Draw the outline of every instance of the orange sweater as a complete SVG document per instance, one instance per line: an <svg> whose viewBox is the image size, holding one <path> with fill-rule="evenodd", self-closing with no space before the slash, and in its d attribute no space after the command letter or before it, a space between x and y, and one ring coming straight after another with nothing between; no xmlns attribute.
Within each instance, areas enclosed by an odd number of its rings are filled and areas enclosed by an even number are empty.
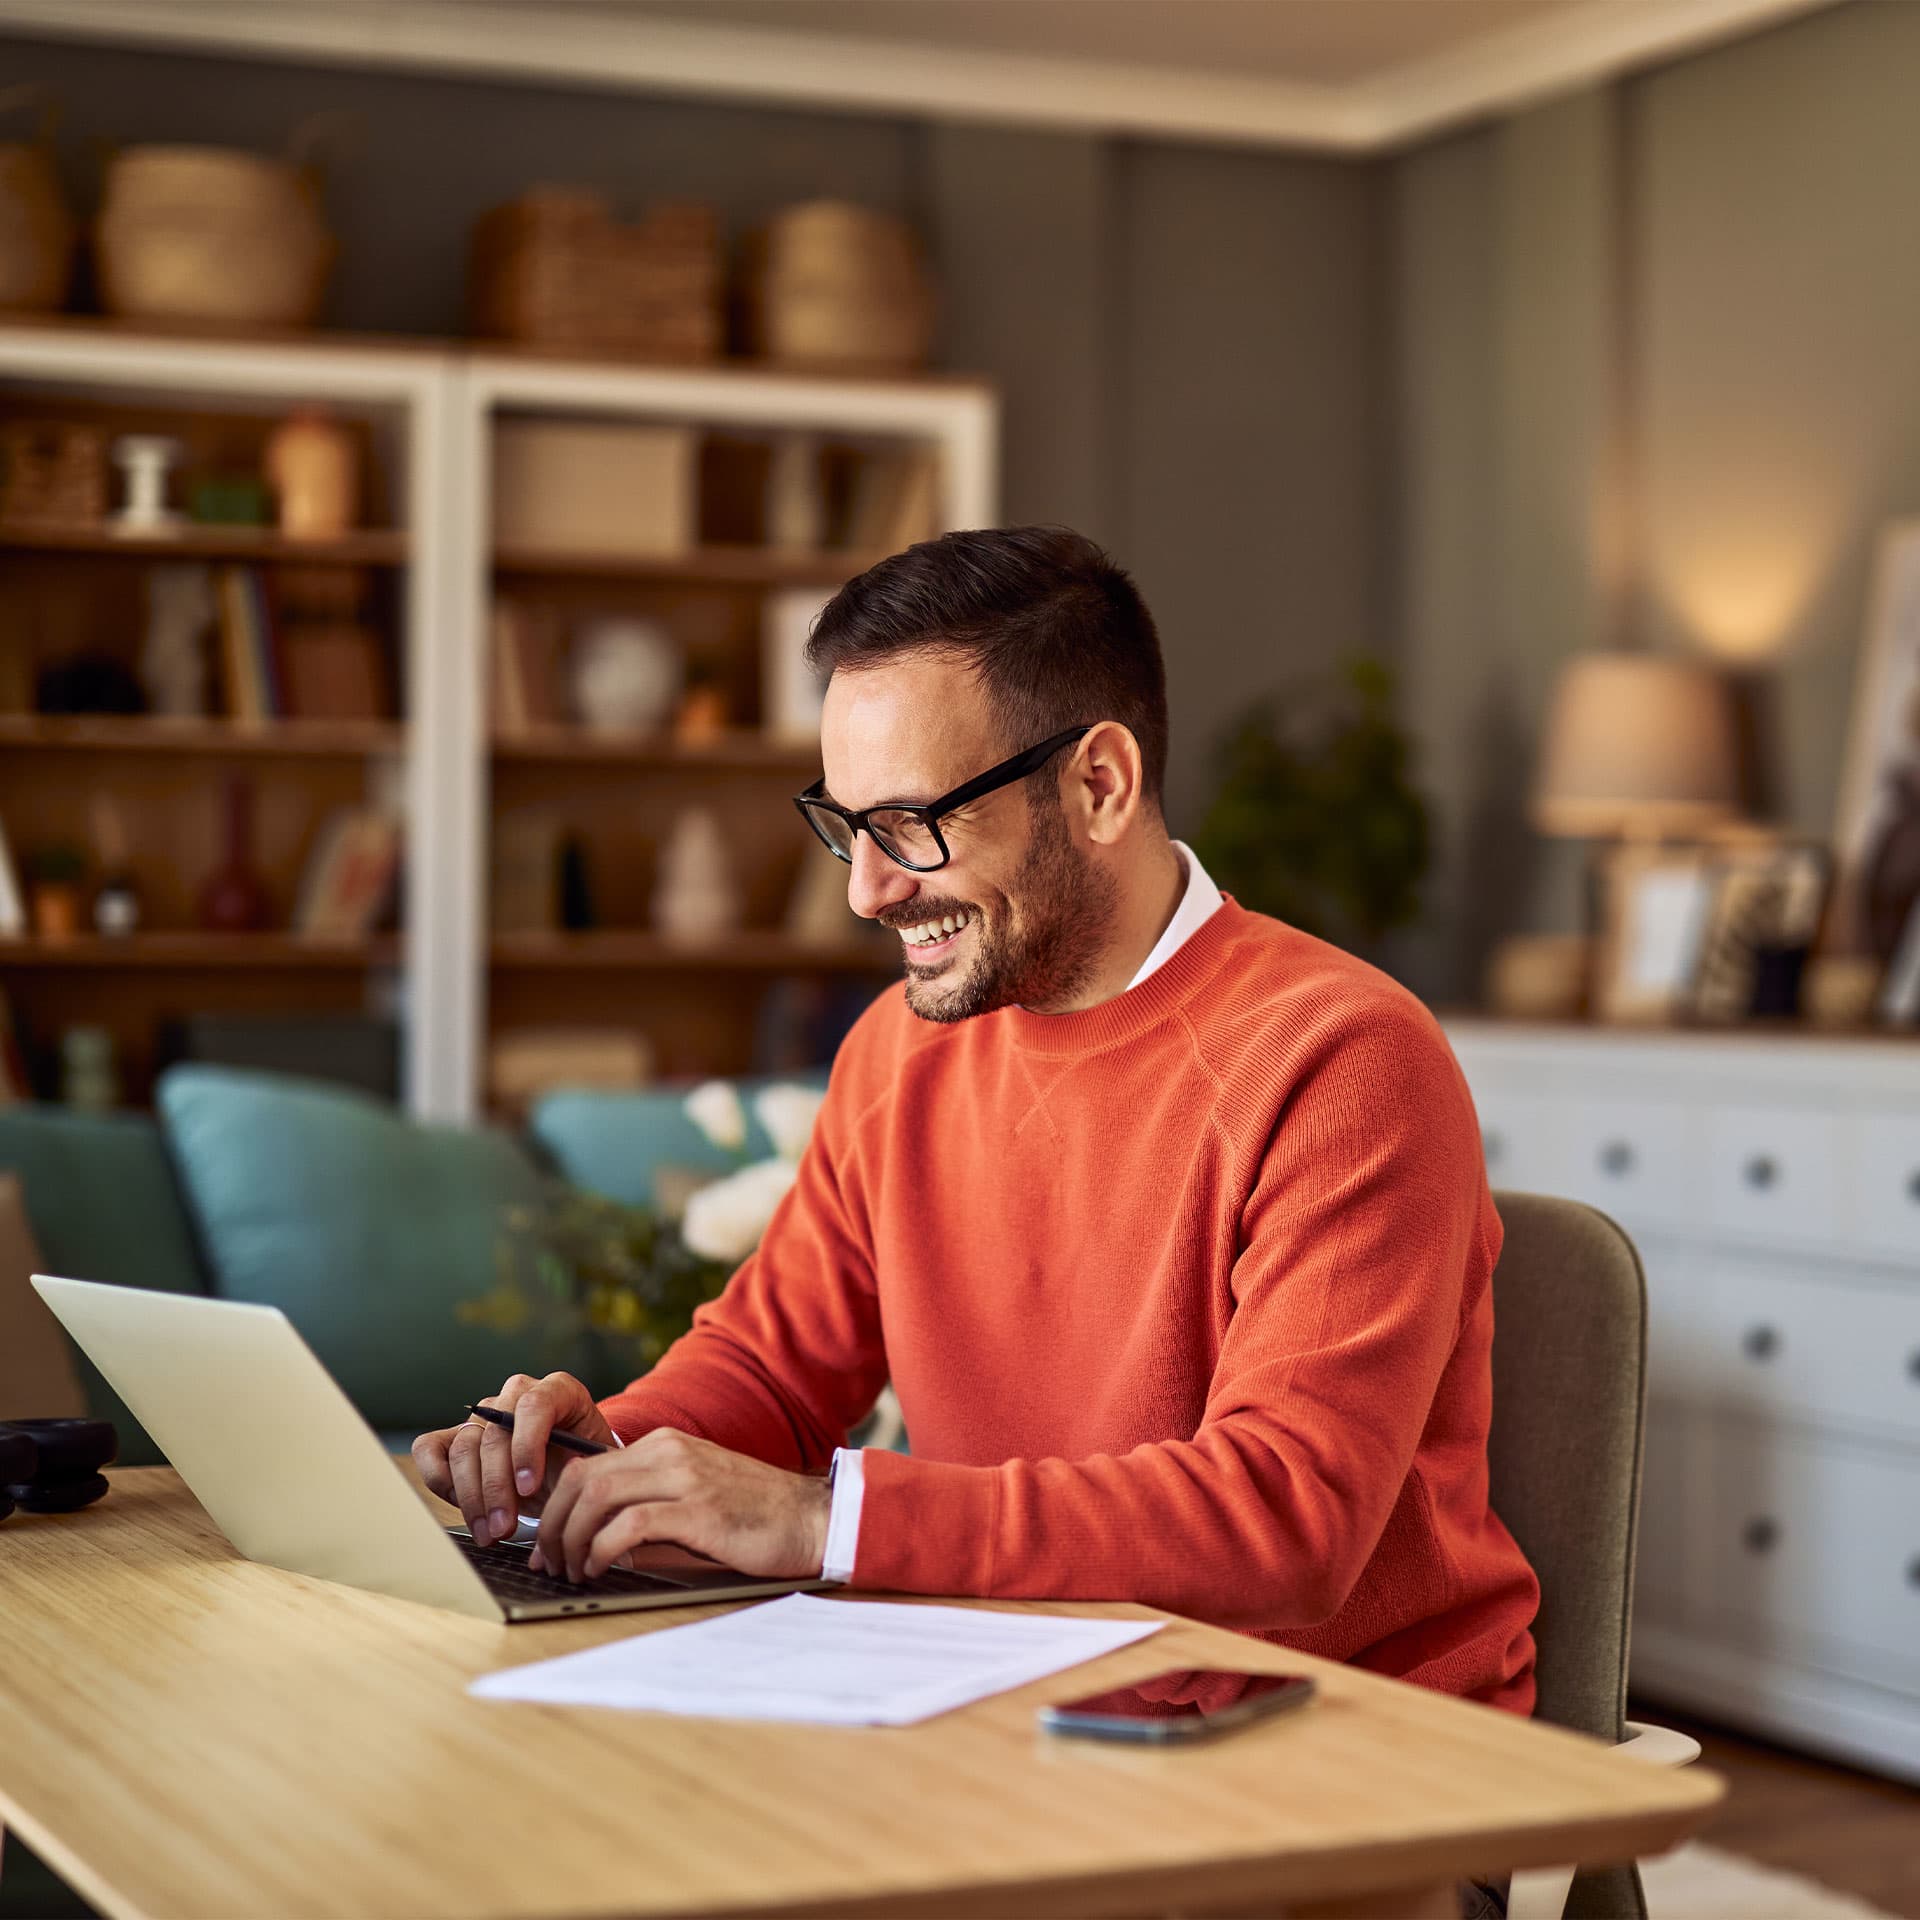
<svg viewBox="0 0 1920 1920"><path fill-rule="evenodd" d="M1442 1036L1417 1000L1354 958L1228 900L1159 970L1109 1003L1062 1017L1009 1009L948 1026L920 1022L897 989L882 995L843 1044L801 1173L756 1252L653 1372L604 1404L622 1439L667 1423L793 1470L819 1471L891 1374L914 1452L866 1452L855 1586L932 1594L1137 1600L1525 1713L1532 1708L1535 1576L1487 1503L1492 1271L1500 1239L1470 1098Z"/></svg>

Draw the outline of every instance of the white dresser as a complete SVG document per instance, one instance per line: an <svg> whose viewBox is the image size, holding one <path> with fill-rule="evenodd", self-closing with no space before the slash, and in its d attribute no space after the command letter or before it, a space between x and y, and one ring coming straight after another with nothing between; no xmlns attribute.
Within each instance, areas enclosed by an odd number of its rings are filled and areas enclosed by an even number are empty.
<svg viewBox="0 0 1920 1920"><path fill-rule="evenodd" d="M1632 1662L1636 1692L1920 1780L1920 1042L1647 1033L1451 1021L1446 1026L1477 1101L1493 1185L1580 1198L1614 1216L1639 1243L1650 1289L1649 1409Z"/></svg>

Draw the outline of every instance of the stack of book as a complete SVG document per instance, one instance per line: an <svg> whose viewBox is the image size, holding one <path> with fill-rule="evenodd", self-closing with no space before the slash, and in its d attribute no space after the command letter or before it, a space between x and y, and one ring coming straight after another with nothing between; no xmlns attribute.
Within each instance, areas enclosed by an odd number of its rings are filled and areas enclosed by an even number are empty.
<svg viewBox="0 0 1920 1920"><path fill-rule="evenodd" d="M219 663L229 717L241 725L259 725L286 717L289 711L283 664L278 650L265 583L258 568L237 565L220 568L217 580Z"/></svg>

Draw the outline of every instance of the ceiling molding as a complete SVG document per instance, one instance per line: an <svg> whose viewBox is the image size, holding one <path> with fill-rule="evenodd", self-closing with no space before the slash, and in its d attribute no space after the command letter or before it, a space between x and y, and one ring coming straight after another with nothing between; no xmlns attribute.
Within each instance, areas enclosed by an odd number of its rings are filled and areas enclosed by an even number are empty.
<svg viewBox="0 0 1920 1920"><path fill-rule="evenodd" d="M462 0L0 0L0 31L354 66L394 66L635 91L673 91L787 104L1352 154L1382 150L1847 0L1595 0L1484 36L1467 46L1340 87L1201 71L955 48L538 4L477 6Z"/></svg>

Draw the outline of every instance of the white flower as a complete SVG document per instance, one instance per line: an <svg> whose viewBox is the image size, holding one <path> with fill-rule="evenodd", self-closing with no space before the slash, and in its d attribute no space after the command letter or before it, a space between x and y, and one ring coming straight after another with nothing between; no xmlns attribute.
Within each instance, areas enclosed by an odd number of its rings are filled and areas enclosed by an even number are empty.
<svg viewBox="0 0 1920 1920"><path fill-rule="evenodd" d="M701 1084L685 1097L684 1109L713 1145L725 1151L739 1152L746 1143L746 1115L736 1089L729 1081L715 1079Z"/></svg>
<svg viewBox="0 0 1920 1920"><path fill-rule="evenodd" d="M768 1087L759 1093L753 1103L755 1114L781 1158L797 1163L803 1155L817 1114L824 1100L824 1092L788 1083Z"/></svg>
<svg viewBox="0 0 1920 1920"><path fill-rule="evenodd" d="M699 1189L688 1199L681 1224L682 1237L692 1252L723 1263L743 1260L758 1244L779 1203L793 1183L799 1170L793 1161L777 1158L755 1163Z"/></svg>

